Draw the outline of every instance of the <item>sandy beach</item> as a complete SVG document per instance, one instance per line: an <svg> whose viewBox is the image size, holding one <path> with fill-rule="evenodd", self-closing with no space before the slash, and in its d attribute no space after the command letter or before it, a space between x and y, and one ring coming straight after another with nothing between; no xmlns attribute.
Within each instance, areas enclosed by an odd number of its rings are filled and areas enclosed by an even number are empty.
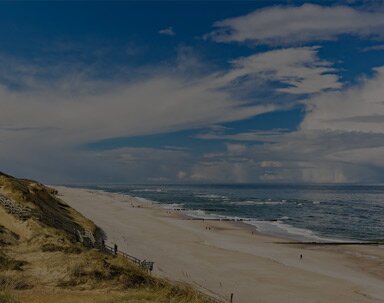
<svg viewBox="0 0 384 303"><path fill-rule="evenodd" d="M384 302L384 247L372 246L337 246L291 245L279 243L287 240L259 234L247 224L221 221L188 220L177 211L166 210L157 205L148 203L123 195L83 189L57 187L61 199L93 221L106 232L108 245L116 243L121 250L142 259L150 260L155 262L153 274L173 280L187 282L216 297L228 301L233 292L233 302L240 303L265 302L307 303L316 302Z"/></svg>

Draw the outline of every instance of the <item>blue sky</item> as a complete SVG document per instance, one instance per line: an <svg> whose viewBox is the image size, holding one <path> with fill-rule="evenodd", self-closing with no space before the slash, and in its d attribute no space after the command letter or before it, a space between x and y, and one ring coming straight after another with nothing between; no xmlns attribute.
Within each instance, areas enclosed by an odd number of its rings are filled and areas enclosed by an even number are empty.
<svg viewBox="0 0 384 303"><path fill-rule="evenodd" d="M269 182L300 183L384 183L384 1L221 1L157 2L2 2L0 13L0 170L21 176L53 183L117 182L135 183L220 182L260 183Z"/></svg>

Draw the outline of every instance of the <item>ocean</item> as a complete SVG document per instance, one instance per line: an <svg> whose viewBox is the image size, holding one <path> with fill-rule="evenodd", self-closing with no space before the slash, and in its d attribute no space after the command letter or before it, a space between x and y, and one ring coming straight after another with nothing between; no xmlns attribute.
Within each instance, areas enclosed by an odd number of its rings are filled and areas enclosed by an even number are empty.
<svg viewBox="0 0 384 303"><path fill-rule="evenodd" d="M169 209L176 209L192 217L208 219L223 219L242 220L254 226L262 233L298 240L309 241L369 241L384 240L384 186L360 186L276 185L227 185L111 185L97 186L91 188L112 192L126 194L146 201L148 200Z"/></svg>

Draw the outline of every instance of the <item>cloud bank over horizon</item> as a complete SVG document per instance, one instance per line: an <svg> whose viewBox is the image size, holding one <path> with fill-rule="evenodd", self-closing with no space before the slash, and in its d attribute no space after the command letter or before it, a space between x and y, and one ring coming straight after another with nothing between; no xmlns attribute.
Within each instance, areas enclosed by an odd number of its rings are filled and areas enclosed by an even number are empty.
<svg viewBox="0 0 384 303"><path fill-rule="evenodd" d="M170 27L163 27L163 12L142 30L145 40L139 40L136 29L116 35L121 19L105 33L101 30L89 41L68 43L48 42L39 37L33 38L45 47L22 53L16 51L19 45L9 37L5 39L12 47L0 49L0 143L0 170L52 183L121 182L215 182L364 183L384 183L384 51L381 47L384 29L384 10L339 5L327 6L305 4L298 6L276 5L256 8L236 17L231 10L217 15L209 13L204 27L197 24L195 33L185 21L168 15ZM80 20L67 37L79 35L92 36ZM108 46L96 47L100 41L108 39L114 33ZM142 21L138 13L137 20L129 21L137 25ZM174 9L183 14L181 7L174 3ZM63 28L52 36L63 36ZM83 13L78 11L79 21ZM176 36L173 27L179 29ZM209 24L215 28L210 32Z"/></svg>

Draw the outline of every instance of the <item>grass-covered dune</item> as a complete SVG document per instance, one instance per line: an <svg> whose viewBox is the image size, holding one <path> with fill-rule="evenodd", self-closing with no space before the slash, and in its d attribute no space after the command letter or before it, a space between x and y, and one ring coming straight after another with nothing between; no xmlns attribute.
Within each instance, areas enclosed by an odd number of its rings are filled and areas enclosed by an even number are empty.
<svg viewBox="0 0 384 303"><path fill-rule="evenodd" d="M37 182L24 179L18 179L0 172L0 195L9 199L19 207L31 211L32 217L25 220L19 219L0 204L0 303L20 302L37 303L70 303L82 302L86 303L161 302L210 302L207 297L187 285L175 283L150 276L122 256L113 256L105 254L95 249L88 248L77 241L76 236L73 230L86 230L92 232L96 239L102 236L101 231L92 222L60 200L55 190Z"/></svg>

